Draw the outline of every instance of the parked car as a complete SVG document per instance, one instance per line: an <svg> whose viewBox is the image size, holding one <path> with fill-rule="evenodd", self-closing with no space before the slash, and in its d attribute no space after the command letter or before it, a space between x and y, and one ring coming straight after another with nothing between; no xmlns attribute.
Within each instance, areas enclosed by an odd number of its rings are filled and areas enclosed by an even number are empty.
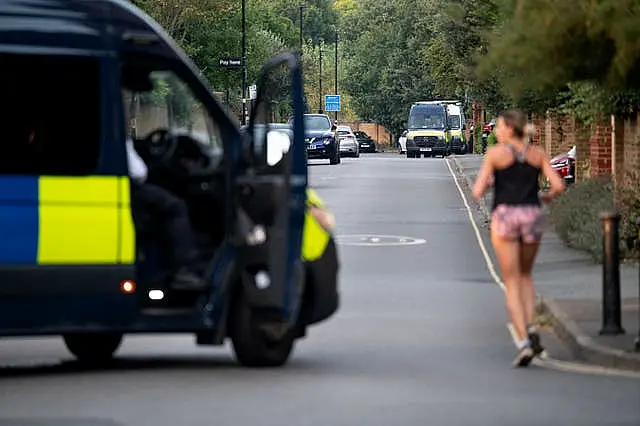
<svg viewBox="0 0 640 426"><path fill-rule="evenodd" d="M337 126L338 134L340 155L349 155L358 158L360 154L359 144L355 135L352 130L349 126Z"/></svg>
<svg viewBox="0 0 640 426"><path fill-rule="evenodd" d="M575 182L575 168L576 146L573 146L568 152L556 156L551 159L550 163L552 167L564 180L567 185L571 184Z"/></svg>
<svg viewBox="0 0 640 426"><path fill-rule="evenodd" d="M489 136L493 131L496 124L496 119L493 119L488 123L483 126L482 139L482 154L486 153L487 148L488 144L488 140Z"/></svg>
<svg viewBox="0 0 640 426"><path fill-rule="evenodd" d="M376 143L369 135L362 131L355 131L354 133L359 144L360 152L364 152L373 153L377 152L377 148Z"/></svg>
<svg viewBox="0 0 640 426"><path fill-rule="evenodd" d="M329 159L331 165L340 164L341 160L336 126L326 114L304 114L305 124L305 141L308 159ZM293 125L291 118L288 124Z"/></svg>

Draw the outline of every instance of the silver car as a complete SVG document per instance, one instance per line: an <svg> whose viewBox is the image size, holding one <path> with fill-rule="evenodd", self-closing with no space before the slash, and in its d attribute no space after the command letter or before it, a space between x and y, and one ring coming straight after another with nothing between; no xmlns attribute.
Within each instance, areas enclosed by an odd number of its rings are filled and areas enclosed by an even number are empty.
<svg viewBox="0 0 640 426"><path fill-rule="evenodd" d="M339 148L341 156L349 155L358 158L360 155L360 151L359 144L355 135L352 130L349 126L338 126L337 130L338 132L339 144Z"/></svg>

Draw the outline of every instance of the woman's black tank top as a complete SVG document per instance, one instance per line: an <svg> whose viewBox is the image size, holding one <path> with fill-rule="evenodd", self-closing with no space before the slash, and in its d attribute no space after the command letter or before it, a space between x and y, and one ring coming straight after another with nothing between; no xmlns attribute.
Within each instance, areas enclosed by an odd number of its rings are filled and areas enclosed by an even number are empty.
<svg viewBox="0 0 640 426"><path fill-rule="evenodd" d="M540 205L539 192L539 184L540 168L533 166L526 162L526 154L528 146L521 152L516 151L511 145L506 145L515 158L514 163L504 169L494 170L494 186L493 209L502 204L514 206L521 205Z"/></svg>

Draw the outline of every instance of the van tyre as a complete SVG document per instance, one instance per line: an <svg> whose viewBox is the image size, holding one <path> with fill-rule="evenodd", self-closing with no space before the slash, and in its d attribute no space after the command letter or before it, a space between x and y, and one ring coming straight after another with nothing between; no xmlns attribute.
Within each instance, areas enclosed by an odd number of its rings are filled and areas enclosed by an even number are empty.
<svg viewBox="0 0 640 426"><path fill-rule="evenodd" d="M232 342L235 355L238 362L245 367L278 367L283 365L287 362L295 344L295 328L290 329L282 338L277 341L270 340L261 328L264 323L249 306L242 292L234 298L230 315L229 328L229 336Z"/></svg>
<svg viewBox="0 0 640 426"><path fill-rule="evenodd" d="M104 363L112 360L114 354L121 345L123 338L123 334L111 333L92 333L88 334L69 334L63 336L64 343L69 351L81 362L93 364Z"/></svg>

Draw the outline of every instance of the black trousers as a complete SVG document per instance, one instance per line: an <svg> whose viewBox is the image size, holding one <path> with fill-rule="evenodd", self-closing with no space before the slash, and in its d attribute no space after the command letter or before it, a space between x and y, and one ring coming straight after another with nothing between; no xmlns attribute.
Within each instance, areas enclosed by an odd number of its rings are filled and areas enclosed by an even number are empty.
<svg viewBox="0 0 640 426"><path fill-rule="evenodd" d="M196 246L189 218L187 205L183 200L161 187L150 184L142 184L131 181L131 199L133 216L136 227L150 224L159 230L164 238L166 250L170 255L172 267L177 268L183 265L191 263L196 257Z"/></svg>

